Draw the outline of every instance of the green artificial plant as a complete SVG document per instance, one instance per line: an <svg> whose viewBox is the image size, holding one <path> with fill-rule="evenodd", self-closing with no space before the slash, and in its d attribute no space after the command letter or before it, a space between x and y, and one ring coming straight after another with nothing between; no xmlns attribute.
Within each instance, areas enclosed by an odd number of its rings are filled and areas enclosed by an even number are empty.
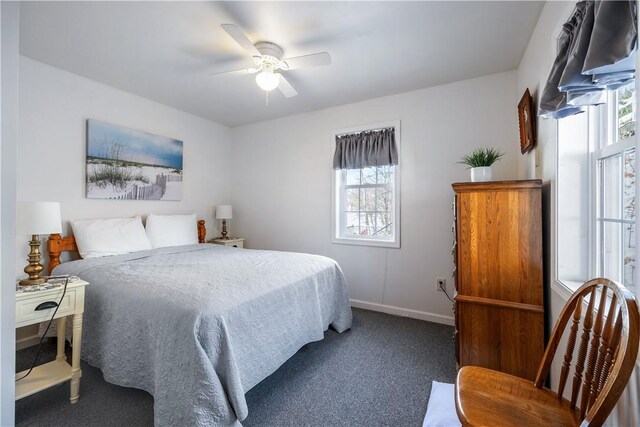
<svg viewBox="0 0 640 427"><path fill-rule="evenodd" d="M466 164L468 168L485 167L491 166L494 163L502 158L505 154L500 150L492 147L490 148L478 148L473 151L469 154L465 155L459 163Z"/></svg>

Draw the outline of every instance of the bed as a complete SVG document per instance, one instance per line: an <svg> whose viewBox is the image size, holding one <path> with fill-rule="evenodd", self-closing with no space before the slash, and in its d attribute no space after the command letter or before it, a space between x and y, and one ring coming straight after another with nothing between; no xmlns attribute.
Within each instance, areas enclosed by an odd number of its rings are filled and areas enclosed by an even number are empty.
<svg viewBox="0 0 640 427"><path fill-rule="evenodd" d="M327 328L342 332L350 328L352 316L344 277L337 263L327 257L305 254L232 248L218 245L201 244L154 249L119 255L60 263L61 252L77 250L73 238L51 235L48 246L53 273L77 275L91 284L87 287L83 331L82 358L102 371L107 381L118 385L143 389L154 396L154 417L156 426L186 426L239 425L248 414L245 393L273 372L307 343L322 339ZM204 220L198 223L199 242L204 242Z"/></svg>

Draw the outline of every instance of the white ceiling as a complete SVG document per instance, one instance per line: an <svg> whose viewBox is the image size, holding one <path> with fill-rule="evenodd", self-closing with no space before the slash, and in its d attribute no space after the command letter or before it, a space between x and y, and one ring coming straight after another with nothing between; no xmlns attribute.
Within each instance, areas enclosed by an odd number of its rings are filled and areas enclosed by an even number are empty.
<svg viewBox="0 0 640 427"><path fill-rule="evenodd" d="M22 2L21 9L20 50L22 54L55 66L225 125L234 126L466 79L517 68L544 2L473 1L469 2ZM251 59L219 26L223 23L235 23L254 41L271 41L283 47L287 57L325 51L332 55L332 66L288 71L287 77L300 94L293 98L286 98L277 90L270 94L269 106L265 106L265 93L256 86L253 75L209 77L209 73L251 66Z"/></svg>

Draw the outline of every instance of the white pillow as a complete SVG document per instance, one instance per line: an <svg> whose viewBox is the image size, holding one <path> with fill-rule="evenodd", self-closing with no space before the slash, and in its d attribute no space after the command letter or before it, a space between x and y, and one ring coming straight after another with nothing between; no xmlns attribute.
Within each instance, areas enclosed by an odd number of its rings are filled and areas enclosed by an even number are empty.
<svg viewBox="0 0 640 427"><path fill-rule="evenodd" d="M147 237L140 216L132 218L119 218L84 220L76 220L71 223L76 243L81 257L84 258L90 258L122 254L144 250L148 250L152 248Z"/></svg>
<svg viewBox="0 0 640 427"><path fill-rule="evenodd" d="M187 245L199 243L197 229L197 219L196 214L180 215L159 215L149 214L146 223L146 230L147 236L152 248Z"/></svg>

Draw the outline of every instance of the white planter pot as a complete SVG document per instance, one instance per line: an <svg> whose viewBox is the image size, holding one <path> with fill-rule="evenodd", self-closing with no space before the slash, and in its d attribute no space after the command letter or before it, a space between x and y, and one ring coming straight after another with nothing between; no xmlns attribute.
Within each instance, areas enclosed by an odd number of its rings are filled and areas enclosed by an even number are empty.
<svg viewBox="0 0 640 427"><path fill-rule="evenodd" d="M478 167L474 168L471 168L471 182L483 182L490 181L492 176L492 172L491 167Z"/></svg>

